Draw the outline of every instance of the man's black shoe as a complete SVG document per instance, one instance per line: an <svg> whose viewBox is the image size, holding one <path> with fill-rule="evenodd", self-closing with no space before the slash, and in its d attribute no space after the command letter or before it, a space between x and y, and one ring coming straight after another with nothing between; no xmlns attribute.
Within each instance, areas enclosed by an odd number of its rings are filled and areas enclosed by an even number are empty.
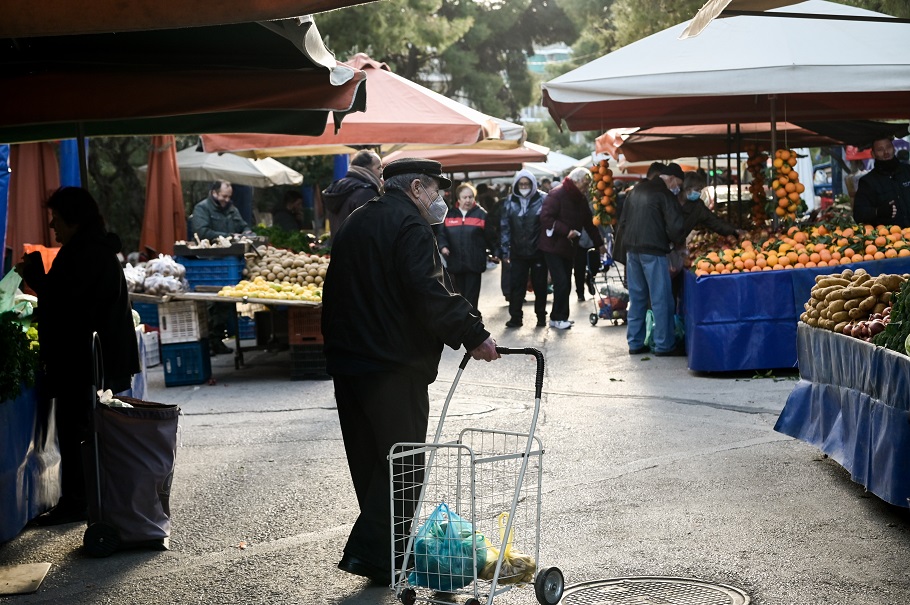
<svg viewBox="0 0 910 605"><path fill-rule="evenodd" d="M655 351L653 354L658 357L686 356L686 350L680 347L673 348L669 351L663 352Z"/></svg>
<svg viewBox="0 0 910 605"><path fill-rule="evenodd" d="M368 578L374 582L382 584L390 584L391 580L391 572L383 570L367 562L345 554L337 566L341 570L356 575Z"/></svg>
<svg viewBox="0 0 910 605"><path fill-rule="evenodd" d="M30 522L31 525L43 527L72 523L83 522L87 521L88 516L87 511L83 508L75 507L62 507L58 506L48 512L37 517Z"/></svg>
<svg viewBox="0 0 910 605"><path fill-rule="evenodd" d="M650 350L648 346L645 346L633 349L629 349L629 354L632 355L637 355L645 353L648 353Z"/></svg>
<svg viewBox="0 0 910 605"><path fill-rule="evenodd" d="M539 317L537 320L536 326L539 327L547 327L548 322L547 321L546 316L542 316L544 317Z"/></svg>
<svg viewBox="0 0 910 605"><path fill-rule="evenodd" d="M521 320L510 319L510 320L506 322L505 326L509 328L517 328L522 326L523 324Z"/></svg>
<svg viewBox="0 0 910 605"><path fill-rule="evenodd" d="M215 340L210 343L211 355L226 354L233 353L233 350L225 345L221 340Z"/></svg>
<svg viewBox="0 0 910 605"><path fill-rule="evenodd" d="M578 302L585 302L586 300L584 294L579 294L577 297Z"/></svg>

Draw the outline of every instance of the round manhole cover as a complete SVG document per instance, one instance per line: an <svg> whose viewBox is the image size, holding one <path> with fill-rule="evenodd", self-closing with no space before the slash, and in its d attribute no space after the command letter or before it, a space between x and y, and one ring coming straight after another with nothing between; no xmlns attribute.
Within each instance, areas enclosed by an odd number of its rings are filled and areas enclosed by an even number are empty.
<svg viewBox="0 0 910 605"><path fill-rule="evenodd" d="M561 605L747 605L751 602L750 597L741 590L731 586L707 582L695 579L662 577L630 577L624 578L591 581L566 588Z"/></svg>

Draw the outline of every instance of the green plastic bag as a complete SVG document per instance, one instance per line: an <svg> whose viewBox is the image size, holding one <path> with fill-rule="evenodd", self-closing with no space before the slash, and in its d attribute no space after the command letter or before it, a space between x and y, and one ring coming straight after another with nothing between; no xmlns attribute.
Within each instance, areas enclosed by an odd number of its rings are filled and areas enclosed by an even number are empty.
<svg viewBox="0 0 910 605"><path fill-rule="evenodd" d="M675 346L680 347L684 346L685 340L685 324L683 318L677 314L674 317L674 326ZM648 309L646 313L646 330L645 345L649 347L653 352L654 349L654 340L653 333L655 321L652 310Z"/></svg>
<svg viewBox="0 0 910 605"><path fill-rule="evenodd" d="M414 545L414 570L408 575L408 582L413 585L440 591L450 591L460 589L474 580L475 551L477 571L482 569L486 562L486 555L489 545L482 534L475 534L472 524L449 510L447 504L441 502L418 531Z"/></svg>

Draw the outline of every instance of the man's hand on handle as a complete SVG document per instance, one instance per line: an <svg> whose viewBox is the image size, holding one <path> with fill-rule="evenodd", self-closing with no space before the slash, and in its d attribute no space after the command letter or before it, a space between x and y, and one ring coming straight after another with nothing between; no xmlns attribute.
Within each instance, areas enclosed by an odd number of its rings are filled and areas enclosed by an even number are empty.
<svg viewBox="0 0 910 605"><path fill-rule="evenodd" d="M488 362L501 358L500 354L496 350L496 343L492 336L486 339L483 343L471 351L469 352L474 360L483 360Z"/></svg>

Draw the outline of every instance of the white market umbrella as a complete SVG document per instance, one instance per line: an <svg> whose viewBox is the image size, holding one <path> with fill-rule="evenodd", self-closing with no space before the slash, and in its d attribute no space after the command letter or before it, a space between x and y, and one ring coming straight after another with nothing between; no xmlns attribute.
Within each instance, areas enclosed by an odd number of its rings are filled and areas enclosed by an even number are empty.
<svg viewBox="0 0 910 605"><path fill-rule="evenodd" d="M227 153L222 154L199 152L193 146L177 152L177 162L181 180L186 181L203 181L226 180L236 184L263 188L278 185L301 185L304 176L272 158L254 160ZM147 165L136 169L143 174L147 169Z"/></svg>
<svg viewBox="0 0 910 605"><path fill-rule="evenodd" d="M770 10L764 17L738 16L715 21L696 38L678 40L688 21L628 45L543 84L543 102L557 122L565 121L570 130L607 130L611 128L720 123L848 119L888 119L910 117L910 53L906 52L910 35L910 24L845 20L775 18ZM871 11L820 0L811 0L789 7L794 12L862 17L888 17Z"/></svg>

